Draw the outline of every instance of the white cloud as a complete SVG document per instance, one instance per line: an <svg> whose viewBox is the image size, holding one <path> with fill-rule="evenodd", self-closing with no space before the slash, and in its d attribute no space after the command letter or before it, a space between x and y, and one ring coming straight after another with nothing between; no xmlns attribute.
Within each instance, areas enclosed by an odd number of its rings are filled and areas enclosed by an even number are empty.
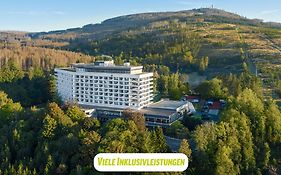
<svg viewBox="0 0 281 175"><path fill-rule="evenodd" d="M266 15L274 14L280 12L280 10L279 9L275 9L273 10L267 10L261 11L261 14Z"/></svg>
<svg viewBox="0 0 281 175"><path fill-rule="evenodd" d="M62 11L41 11L37 10L39 11L35 10L37 11L9 11L8 14L13 15L21 15L36 16L43 16L58 15L65 15L66 13Z"/></svg>
<svg viewBox="0 0 281 175"><path fill-rule="evenodd" d="M177 3L181 5L194 5L195 3L196 2L183 1L178 1Z"/></svg>
<svg viewBox="0 0 281 175"><path fill-rule="evenodd" d="M66 13L62 11L53 11L52 14L59 15L65 15Z"/></svg>
<svg viewBox="0 0 281 175"><path fill-rule="evenodd" d="M177 1L177 4L181 5L190 6L197 6L206 7L211 5L211 3L201 2L190 0L192 1L188 0L179 0L181 1Z"/></svg>

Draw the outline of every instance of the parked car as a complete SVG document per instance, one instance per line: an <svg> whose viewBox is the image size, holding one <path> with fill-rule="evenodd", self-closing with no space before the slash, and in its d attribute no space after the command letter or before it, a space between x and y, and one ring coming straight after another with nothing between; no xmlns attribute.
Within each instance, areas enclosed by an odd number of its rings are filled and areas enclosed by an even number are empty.
<svg viewBox="0 0 281 175"><path fill-rule="evenodd" d="M213 105L213 101L207 101L207 105L209 106Z"/></svg>

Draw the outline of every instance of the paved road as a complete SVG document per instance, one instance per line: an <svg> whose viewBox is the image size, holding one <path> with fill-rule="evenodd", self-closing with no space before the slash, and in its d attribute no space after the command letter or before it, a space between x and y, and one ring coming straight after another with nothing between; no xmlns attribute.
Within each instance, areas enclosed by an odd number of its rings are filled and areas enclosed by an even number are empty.
<svg viewBox="0 0 281 175"><path fill-rule="evenodd" d="M179 150L182 139L178 139L166 136L165 135L166 141L172 152L178 152L178 150ZM196 150L196 145L194 140L192 139L188 139L189 145L192 151L196 151L195 148Z"/></svg>
<svg viewBox="0 0 281 175"><path fill-rule="evenodd" d="M174 152L178 152L178 150L180 147L181 141L183 140L174 138L166 136L165 135L166 141L173 153Z"/></svg>

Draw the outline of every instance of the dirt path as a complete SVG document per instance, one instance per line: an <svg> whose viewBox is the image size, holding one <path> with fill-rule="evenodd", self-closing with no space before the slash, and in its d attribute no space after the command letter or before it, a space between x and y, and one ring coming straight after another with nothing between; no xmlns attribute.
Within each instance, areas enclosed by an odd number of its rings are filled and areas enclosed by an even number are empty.
<svg viewBox="0 0 281 175"><path fill-rule="evenodd" d="M260 34L259 36L263 39L267 41L271 47L280 52L281 54L281 48L271 39L265 34Z"/></svg>

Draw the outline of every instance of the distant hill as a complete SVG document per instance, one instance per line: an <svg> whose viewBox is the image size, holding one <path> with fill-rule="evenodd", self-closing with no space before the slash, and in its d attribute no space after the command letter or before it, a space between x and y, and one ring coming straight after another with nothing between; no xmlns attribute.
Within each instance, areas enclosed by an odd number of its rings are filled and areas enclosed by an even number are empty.
<svg viewBox="0 0 281 175"><path fill-rule="evenodd" d="M33 33L29 35L34 38L41 37L62 40L67 40L77 38L100 39L110 34L122 31L145 26L155 22L164 21L170 21L174 20L190 22L194 22L202 20L202 19L206 22L226 23L247 25L267 27L272 27L281 28L281 24L272 22L268 23L258 19L249 19L245 17L219 9L211 8L202 8L198 9L195 9L176 12L163 12L147 13L137 14L122 16L106 20L99 24L90 24L86 25L81 28L75 28L64 30L46 32L38 33Z"/></svg>
<svg viewBox="0 0 281 175"><path fill-rule="evenodd" d="M31 39L26 32L9 31L0 31L0 41L10 42L10 43L22 41L26 41L31 40Z"/></svg>
<svg viewBox="0 0 281 175"><path fill-rule="evenodd" d="M274 72L279 72L277 76L281 73L279 66L281 61L281 23L265 22L259 19L249 19L245 17L219 9L209 8L196 9L174 12L163 12L135 14L122 16L106 20L99 24L89 24L79 28L75 28L64 30L36 33L25 33L19 42L22 46L43 47L75 51L96 56L101 54L116 56L123 54L123 59L127 59L132 58L142 64L162 64L174 70L178 67L178 63L177 59L184 56L187 50L191 50L194 64L181 71L190 72L198 71L198 68L202 62L201 58L208 57L207 65L205 74L211 77L225 73L234 73L241 72L243 63L248 56L258 66L259 72L268 74ZM11 40L16 37L9 35ZM0 34L0 40L5 36Z"/></svg>

